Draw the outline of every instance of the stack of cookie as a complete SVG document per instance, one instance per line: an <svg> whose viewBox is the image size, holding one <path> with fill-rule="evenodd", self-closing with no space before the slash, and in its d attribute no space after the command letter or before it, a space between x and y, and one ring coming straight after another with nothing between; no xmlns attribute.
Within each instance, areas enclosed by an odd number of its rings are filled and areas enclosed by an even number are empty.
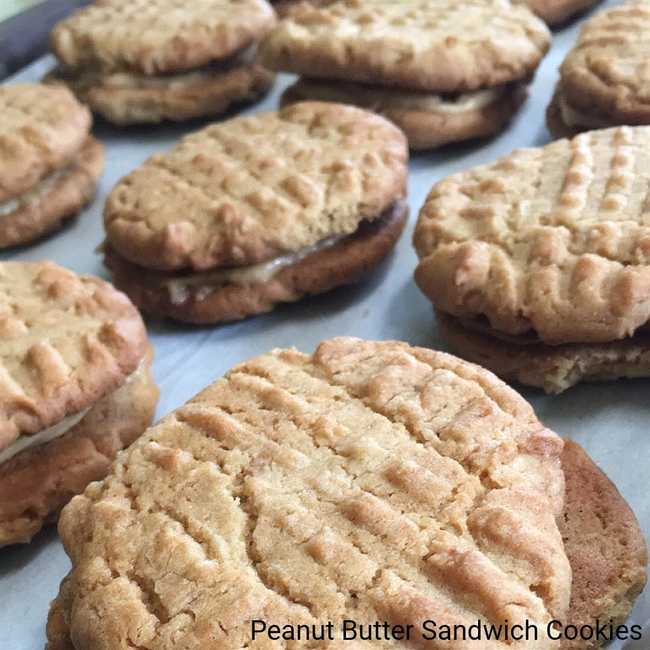
<svg viewBox="0 0 650 650"><path fill-rule="evenodd" d="M213 323L234 320L270 310L277 303L294 301L305 295L319 293L355 281L378 264L391 251L403 229L407 214L405 202L408 150L403 134L384 118L353 107L321 103L303 103L276 112L236 119L210 126L187 137L167 153L150 158L145 164L121 180L109 195L105 208L106 260L116 283L141 309L153 315L197 323Z"/></svg>
<svg viewBox="0 0 650 650"><path fill-rule="evenodd" d="M358 105L382 113L404 130L412 149L428 149L448 143L492 135L503 129L525 98L527 85L549 46L551 36L546 26L525 7L512 5L508 0L447 0L436 2L425 0L339 0L319 7L306 3L297 5L260 46L260 58L267 67L302 74L301 79L287 90L283 98L284 103L306 100L332 101Z"/></svg>
<svg viewBox="0 0 650 650"><path fill-rule="evenodd" d="M65 88L36 84L0 85L0 228L0 249L29 243L61 226L64 221L75 215L93 196L103 168L103 146L89 135L92 120L90 112Z"/></svg>
<svg viewBox="0 0 650 650"><path fill-rule="evenodd" d="M550 392L561 392L579 381L629 377L650 376L650 224L647 207L647 192L650 166L650 127L622 127L580 134L571 140L563 139L541 148L520 150L492 164L456 174L434 185L420 214L413 241L420 259L415 275L416 283L437 308L444 333L459 354L487 367L506 378L541 387Z"/></svg>
<svg viewBox="0 0 650 650"><path fill-rule="evenodd" d="M399 343L340 338L323 342L312 356L282 348L245 362L149 430L117 460L113 474L78 497L65 509L59 529L73 566L51 608L48 626L48 650L137 647L235 650L250 645L257 648L411 648L402 638L361 643L341 642L341 624L347 619L367 630L377 621L412 629L412 647L553 650L584 649L586 644L551 640L549 624L553 619L565 626L624 621L645 582L647 553L638 522L620 494L577 445L567 445L538 421L528 403L489 372L452 356ZM438 626L498 625L537 628L529 642L425 640L423 623L434 620ZM298 641L274 640L250 624L252 620L305 631ZM319 643L304 637L322 626L330 624L333 640Z"/></svg>
<svg viewBox="0 0 650 650"><path fill-rule="evenodd" d="M266 0L194 0L186 4L175 0L112 0L92 4L59 23L51 33L51 46L62 67L48 78L66 82L82 100L104 118L119 125L177 120L222 114L234 105L259 99L273 83L273 75L255 62L257 41L275 24L275 14Z"/></svg>
<svg viewBox="0 0 650 650"><path fill-rule="evenodd" d="M547 126L555 137L567 137L582 131L619 125L639 125L650 124L650 104L647 99L650 86L650 69L647 64L647 54L650 38L645 29L650 18L650 2L646 0L629 0L621 5L600 13L586 22L582 29L578 42L567 56L560 69L560 79L551 103L547 110Z"/></svg>
<svg viewBox="0 0 650 650"><path fill-rule="evenodd" d="M29 541L45 523L55 520L61 507L74 495L83 491L87 484L105 476L116 453L127 446L150 424L158 394L149 370L151 355L144 326L138 312L125 296L103 281L87 276L78 276L53 263L0 263L0 546Z"/></svg>

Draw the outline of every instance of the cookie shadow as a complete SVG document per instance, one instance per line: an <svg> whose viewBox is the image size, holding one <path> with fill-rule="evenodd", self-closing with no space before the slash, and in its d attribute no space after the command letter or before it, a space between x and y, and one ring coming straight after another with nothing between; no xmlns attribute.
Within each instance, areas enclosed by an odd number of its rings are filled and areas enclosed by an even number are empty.
<svg viewBox="0 0 650 650"><path fill-rule="evenodd" d="M2 549L2 562L0 565L0 578L8 577L17 573L38 557L47 547L58 539L57 529L56 525L49 525L37 534L33 540L27 544L17 544L6 547Z"/></svg>

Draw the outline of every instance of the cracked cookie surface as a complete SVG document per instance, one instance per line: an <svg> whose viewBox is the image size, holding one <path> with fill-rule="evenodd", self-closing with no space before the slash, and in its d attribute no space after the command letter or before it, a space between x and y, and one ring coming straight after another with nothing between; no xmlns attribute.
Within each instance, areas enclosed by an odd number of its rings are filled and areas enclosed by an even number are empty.
<svg viewBox="0 0 650 650"><path fill-rule="evenodd" d="M78 101L70 91L64 87L30 83L0 85L0 88L0 178L0 204L29 190L49 174L71 162L86 141L91 124L90 111Z"/></svg>
<svg viewBox="0 0 650 650"><path fill-rule="evenodd" d="M408 153L405 135L385 119L355 107L306 101L275 112L238 118L210 126L184 138L172 151L154 156L118 183L107 199L104 217L108 243L130 262L152 269L169 270L187 268L202 270L218 266L252 264L304 248L328 237L353 233L363 219L373 220L405 193Z"/></svg>
<svg viewBox="0 0 650 650"><path fill-rule="evenodd" d="M343 0L322 6L314 6L308 3L297 4L260 45L261 63L274 69L321 78L390 85L425 91L450 92L475 89L526 79L533 73L550 44L550 35L544 23L524 7L512 5L508 0L470 0L460 3L453 0L410 0Z"/></svg>
<svg viewBox="0 0 650 650"><path fill-rule="evenodd" d="M566 615L572 578L555 519L563 509L562 441L538 422L528 404L489 372L448 355L398 343L341 338L323 342L312 356L282 349L245 362L145 433L116 463L110 476L71 501L62 514L60 532L73 566L52 609L48 631L49 649L132 648L242 648L250 639L251 618L296 624L348 618L415 623L428 617L452 623L532 619L542 625L551 618ZM556 648L556 643L541 639L535 648ZM484 648L506 647L494 642Z"/></svg>
<svg viewBox="0 0 650 650"><path fill-rule="evenodd" d="M561 140L540 148L518 150L496 162L455 174L434 185L421 211L413 240L420 259L415 275L418 285L439 310L463 318L486 317L493 328L506 334L519 335L534 331L544 343L601 342L626 338L650 321L650 213L647 208L650 183L650 127L622 127L580 134L571 140Z"/></svg>
<svg viewBox="0 0 650 650"><path fill-rule="evenodd" d="M151 74L191 69L227 57L257 41L274 25L275 17L272 7L264 0L194 0L187 2L180 0L111 0L97 2L76 12L56 25L51 34L51 47L60 61L70 68L88 67L106 71L126 69Z"/></svg>
<svg viewBox="0 0 650 650"><path fill-rule="evenodd" d="M2 262L0 266L0 449L7 447L20 435L34 434L91 405L107 393L118 388L136 368L144 355L147 347L146 332L138 311L124 295L100 279L76 274L50 262L25 263L21 262Z"/></svg>
<svg viewBox="0 0 650 650"><path fill-rule="evenodd" d="M630 0L597 14L584 24L576 46L569 52L560 69L560 86L562 94L570 106L577 110L604 120L609 120L609 124L646 124L650 122L650 69L647 64L647 53L650 42L648 31L650 24L650 2L646 0Z"/></svg>

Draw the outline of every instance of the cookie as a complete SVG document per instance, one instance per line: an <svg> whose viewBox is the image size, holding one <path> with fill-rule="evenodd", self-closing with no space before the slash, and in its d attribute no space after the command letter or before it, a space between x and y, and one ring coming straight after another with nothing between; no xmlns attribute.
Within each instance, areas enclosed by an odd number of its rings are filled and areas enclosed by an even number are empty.
<svg viewBox="0 0 650 650"><path fill-rule="evenodd" d="M624 623L646 582L647 553L646 544L635 515L613 484L595 464L580 446L573 442L565 442L561 460L566 480L565 509L559 524L565 547L573 572L571 600L567 621L576 626L594 626L598 620L616 625ZM560 650L594 650L603 646L602 640L563 640Z"/></svg>
<svg viewBox="0 0 650 650"><path fill-rule="evenodd" d="M582 13L599 3L602 0L515 0L518 2L529 7L532 11L549 25L554 26L560 25Z"/></svg>
<svg viewBox="0 0 650 650"><path fill-rule="evenodd" d="M445 95L417 92L396 92L391 88L339 81L334 83L303 77L284 92L282 99L283 105L308 100L337 102L356 105L377 112L392 121L405 133L411 149L415 151L435 148L446 144L490 136L501 131L520 107L526 97L526 87L522 84L515 84L452 95Z"/></svg>
<svg viewBox="0 0 650 650"><path fill-rule="evenodd" d="M533 334L546 344L610 342L630 337L650 321L650 223L645 207L646 185L645 170L649 164L650 129L646 127L624 127L581 134L570 140L561 140L539 148L519 150L491 164L452 175L433 187L420 213L413 240L420 259L415 275L418 286L439 310L463 319L484 318L495 331L514 336Z"/></svg>
<svg viewBox="0 0 650 650"><path fill-rule="evenodd" d="M36 84L10 84L0 86L0 112L3 117L0 129L0 249L28 243L57 228L67 219L77 214L92 198L103 167L103 146L90 136L91 116L87 108L80 104L67 88Z"/></svg>
<svg viewBox="0 0 650 650"><path fill-rule="evenodd" d="M489 136L501 131L516 112L526 96L525 87L549 46L550 38L548 28L527 9L496 0L472 0L468 2L426 2L422 0L406 3L395 0L341 0L321 3L295 3L260 46L261 61L271 68L304 75L283 96L283 103L308 100L348 103L375 111L386 116L404 131L413 150L431 149L449 143Z"/></svg>
<svg viewBox="0 0 650 650"><path fill-rule="evenodd" d="M470 0L460 3L448 0L433 3L423 0L406 3L399 0L342 0L323 7L300 5L265 38L260 47L260 60L270 68L320 78L345 80L439 93L468 91L526 79L532 75L550 45L549 32L542 22L524 7L513 7L508 0Z"/></svg>
<svg viewBox="0 0 650 650"><path fill-rule="evenodd" d="M650 377L650 334L643 332L622 340L603 343L572 343L550 346L530 338L505 336L474 321L462 321L439 311L436 315L441 334L454 352L468 360L481 365L508 381L541 388L547 393L558 394L579 383L612 380L622 378Z"/></svg>
<svg viewBox="0 0 650 650"><path fill-rule="evenodd" d="M561 66L556 102L561 109L561 122L570 129L583 130L620 125L639 125L650 124L650 110L647 100L647 89L650 78L645 61L648 38L644 29L645 23L650 17L650 3L643 0L631 0L595 15L584 24L577 43L567 56ZM549 123L552 132L556 134L556 129Z"/></svg>
<svg viewBox="0 0 650 650"><path fill-rule="evenodd" d="M408 210L404 201L398 201L388 208L378 220L363 222L355 232L303 256L292 254L256 266L256 272L248 268L243 274L241 269L208 271L187 276L148 270L128 262L106 246L105 263L111 271L115 285L126 293L139 308L151 316L195 323L229 322L269 311L279 303L293 302L305 296L323 293L339 286L356 282L380 263L393 248L400 236L407 218Z"/></svg>
<svg viewBox="0 0 650 650"><path fill-rule="evenodd" d="M376 265L392 249L402 229L407 212L401 202L405 194L408 153L404 135L385 119L357 108L329 103L300 103L272 113L239 118L210 126L182 139L170 152L154 156L118 183L108 197L104 215L109 266L115 270L118 283L142 308L192 322L219 322L269 310L275 303L288 301L356 280L362 272ZM340 259L348 251L354 251L355 259Z"/></svg>
<svg viewBox="0 0 650 650"><path fill-rule="evenodd" d="M190 3L180 3L175 0L112 0L97 2L76 12L56 25L51 34L50 41L52 50L61 63L69 69L91 69L111 72L129 70L151 75L184 71L203 66L215 61L226 59L257 42L275 23L274 11L265 0L197 0Z"/></svg>
<svg viewBox="0 0 650 650"><path fill-rule="evenodd" d="M64 509L58 530L74 565L52 610L48 634L50 650L129 647L240 648L251 642L251 619L306 625L348 619L420 625L425 618L454 623L529 619L543 628L552 617L564 618L570 600L571 574L556 520L563 510L564 477L560 463L562 441L538 421L528 403L488 372L448 355L399 343L342 338L323 342L312 356L293 350L277 350L242 364L147 432L118 458L108 479L92 485ZM276 647L311 647L306 640L292 644L279 640ZM537 648L554 648L557 644L541 638ZM495 641L490 648L511 647Z"/></svg>
<svg viewBox="0 0 650 650"><path fill-rule="evenodd" d="M156 123L166 120L180 121L198 117L219 115L238 105L254 101L262 97L274 82L274 75L255 62L257 41L275 24L275 14L266 0L203 0L186 4L170 0L112 1L92 4L56 25L51 36L52 47L62 66L48 76L48 80L66 83L96 113L119 126L142 123Z"/></svg>
<svg viewBox="0 0 650 650"><path fill-rule="evenodd" d="M87 276L79 276L52 263L0 262L0 482L3 486L0 502L0 545L28 541L44 523L51 519L68 499L106 471L114 453L144 429L152 414L155 401L155 390L148 372L146 331L138 312L125 296L103 281ZM139 401L136 406L126 404L130 398Z"/></svg>
<svg viewBox="0 0 650 650"><path fill-rule="evenodd" d="M274 75L266 69L254 63L240 65L224 70L213 70L209 68L155 78L128 73L73 75L59 69L48 75L48 82L62 82L68 84L79 98L91 108L93 112L116 125L123 126L141 123L157 123L165 121L181 121L209 115L220 115L237 106L255 101L263 96L271 87L274 81Z"/></svg>

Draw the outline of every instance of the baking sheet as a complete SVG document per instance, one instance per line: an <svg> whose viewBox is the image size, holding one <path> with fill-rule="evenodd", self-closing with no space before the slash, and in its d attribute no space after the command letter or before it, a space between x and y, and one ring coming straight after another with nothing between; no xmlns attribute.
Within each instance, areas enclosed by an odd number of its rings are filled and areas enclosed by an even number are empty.
<svg viewBox="0 0 650 650"><path fill-rule="evenodd" d="M456 147L412 158L409 187L410 223L396 250L373 277L363 284L279 308L271 314L220 327L188 327L150 322L149 331L155 350L154 373L161 390L158 418L180 405L236 363L275 347L293 346L310 353L322 339L338 335L350 335L373 339L400 339L416 345L444 348L436 330L430 305L411 280L416 261L410 240L417 213L434 181L459 170L490 161L519 147L544 144L549 138L544 123L544 112L553 90L559 64L575 40L580 21L556 32L552 49L538 71L529 100L505 133L491 141ZM533 390L523 391L547 426L582 445L613 480L636 513L646 536L650 539L650 495L648 491L648 470L650 466L650 380L637 380L576 387L554 398ZM106 145L107 165L95 202L72 225L38 245L15 252L0 254L0 259L29 260L50 259L76 271L108 277L95 250L103 239L101 214L105 197L117 180L155 152L167 149L183 134L201 127L202 121L183 125L117 130L101 123L94 131ZM41 650L44 646L47 609L70 565L54 530L49 529L28 546L0 550L0 650ZM650 588L637 602L631 621L646 625L643 641L611 644L612 650L647 650L650 646ZM12 80L37 80L53 64L46 57L15 76ZM282 75L272 94L247 112L274 109L282 89L292 78Z"/></svg>

